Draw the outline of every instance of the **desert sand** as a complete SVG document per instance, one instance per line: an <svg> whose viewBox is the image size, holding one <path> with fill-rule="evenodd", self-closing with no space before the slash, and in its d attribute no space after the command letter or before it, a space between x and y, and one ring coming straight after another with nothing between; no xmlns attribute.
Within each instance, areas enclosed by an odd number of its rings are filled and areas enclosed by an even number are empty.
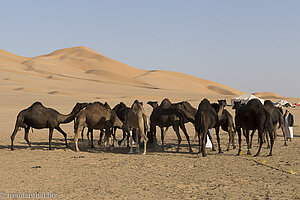
<svg viewBox="0 0 300 200"><path fill-rule="evenodd" d="M150 149L146 156L135 154L127 154L128 150L124 145L104 152L103 147L99 146L95 149L90 148L86 139L79 142L80 152L74 152L73 131L73 123L61 126L68 134L70 149L65 149L63 136L55 130L52 142L54 150L48 150L48 130L33 130L29 137L33 148L29 148L24 139L24 130L19 131L15 140L15 151L10 150L10 136L13 130L17 114L23 109L29 107L34 101L40 101L47 107L51 107L64 114L69 113L77 102L107 101L112 107L121 101L130 106L135 99L142 101L155 100L160 101L167 97L173 102L187 100L196 108L204 97L214 102L218 99L229 99L245 93L222 84L180 73L175 72L155 70L151 71L141 70L114 60L86 47L75 47L55 51L46 55L34 57L24 57L13 54L4 50L0 50L0 159L0 195L6 199L8 194L36 193L55 194L55 199L300 199L299 191L300 183L300 130L299 126L300 108L291 109L295 119L294 136L293 142L288 142L288 146L283 146L283 139L281 130L279 130L272 157L266 157L269 151L264 144L260 157L255 157L244 155L236 157L237 149L226 151L222 154L208 150L208 156L204 158L197 154L198 148L197 142L193 142L193 153L189 153L187 143L181 131L183 140L180 152L176 153L177 138L173 130L169 129L167 133L165 142L167 147L165 152L158 151L154 152ZM288 98L270 92L266 93L255 93L258 97L275 101L279 99L285 99L292 102L299 102L300 98ZM228 140L228 134L221 130L221 143L224 150ZM194 135L194 130L192 125L188 123L187 129L191 139ZM152 109L149 105L144 105L146 112L150 116ZM255 135L253 153L257 151L257 135ZM94 131L96 141L99 137L98 131ZM119 130L116 137L121 138L123 134ZM235 113L231 108L227 107L230 113ZM214 143L216 143L216 137L213 132ZM243 137L243 145L247 144Z"/></svg>

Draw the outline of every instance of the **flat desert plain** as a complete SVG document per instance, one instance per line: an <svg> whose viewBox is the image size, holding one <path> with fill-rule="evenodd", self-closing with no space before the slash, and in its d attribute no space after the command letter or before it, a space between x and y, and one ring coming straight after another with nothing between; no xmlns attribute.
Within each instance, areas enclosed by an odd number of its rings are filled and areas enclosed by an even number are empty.
<svg viewBox="0 0 300 200"><path fill-rule="evenodd" d="M272 156L267 158L269 151L264 143L260 157L247 156L245 152L240 156L236 156L237 149L225 151L228 140L228 134L221 130L221 146L225 153L219 154L208 149L208 157L203 157L197 154L198 148L197 142L192 142L193 153L189 153L187 142L181 131L181 136L183 140L180 151L176 153L177 138L171 127L166 134L166 151L148 149L147 155L135 154L128 154L128 149L123 145L104 151L102 146L96 145L96 149L90 148L86 137L79 141L80 152L74 152L74 131L72 122L61 126L68 134L69 148L65 148L63 136L55 130L52 142L53 150L48 150L48 129L30 131L29 140L33 143L30 149L24 139L24 129L20 130L15 139L15 151L10 151L10 138L18 113L36 101L42 102L44 106L53 108L63 114L70 113L76 102L108 102L112 107L121 101L130 106L135 99L143 101L146 113L150 116L152 108L145 103L149 100L161 100L168 97L173 103L188 100L196 109L203 98L208 98L212 103L219 99L226 99L229 103L231 98L241 95L243 92L218 83L175 72L140 70L113 60L85 47L78 47L59 50L49 54L31 58L18 56L0 49L0 160L0 197L6 199L19 195L34 194L44 195L58 199L300 199L299 191L300 183L300 130L299 126L300 108L291 109L295 119L294 140L284 147L282 133L279 129ZM273 93L257 93L259 97L276 101L283 99L293 102L299 102L300 98L285 98ZM192 140L195 132L192 124L186 124L187 130ZM253 155L258 150L257 133L254 139ZM98 131L94 131L95 145L99 137ZM117 135L118 140L122 137L122 133L119 129ZM225 107L230 113L235 114L231 107ZM158 141L160 145L160 132L157 127ZM246 148L244 136L241 144ZM216 137L213 130L213 139L216 144ZM234 141L237 143L237 134Z"/></svg>

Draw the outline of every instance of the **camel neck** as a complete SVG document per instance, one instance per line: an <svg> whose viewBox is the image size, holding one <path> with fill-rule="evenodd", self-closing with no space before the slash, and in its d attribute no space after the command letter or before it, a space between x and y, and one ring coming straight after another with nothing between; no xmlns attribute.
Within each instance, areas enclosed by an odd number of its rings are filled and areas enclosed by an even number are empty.
<svg viewBox="0 0 300 200"><path fill-rule="evenodd" d="M73 111L69 114L65 115L61 114L59 118L59 121L62 123L69 123L74 120L76 116L79 111L75 110L71 110Z"/></svg>
<svg viewBox="0 0 300 200"><path fill-rule="evenodd" d="M219 109L218 114L217 112L218 118L219 122L221 119L224 108L224 106L220 106Z"/></svg>

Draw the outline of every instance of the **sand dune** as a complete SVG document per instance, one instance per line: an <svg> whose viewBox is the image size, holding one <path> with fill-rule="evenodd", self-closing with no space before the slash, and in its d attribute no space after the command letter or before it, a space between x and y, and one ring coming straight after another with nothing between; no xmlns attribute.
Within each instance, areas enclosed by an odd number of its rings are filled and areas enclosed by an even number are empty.
<svg viewBox="0 0 300 200"><path fill-rule="evenodd" d="M23 57L1 50L0 61L1 81L7 80L2 83L10 88L32 88L32 85L38 85L41 91L64 91L64 94L72 94L74 89L80 93L86 93L90 89L96 93L107 94L111 94L111 90L117 87L121 88L122 94L119 96L147 95L151 97L153 90L160 90L167 95L165 91L173 91L179 93L185 93L187 92L196 94L221 95L237 95L244 93L232 88L215 82L176 72L154 70L150 71L138 69L109 58L93 50L86 47L76 47L58 50L48 54L35 57ZM133 93L141 91L136 88L143 88L142 93ZM127 86L131 87L125 89Z"/></svg>
<svg viewBox="0 0 300 200"><path fill-rule="evenodd" d="M271 92L256 92L258 93L254 93L252 94L260 98L267 99L282 99L283 97L275 93Z"/></svg>

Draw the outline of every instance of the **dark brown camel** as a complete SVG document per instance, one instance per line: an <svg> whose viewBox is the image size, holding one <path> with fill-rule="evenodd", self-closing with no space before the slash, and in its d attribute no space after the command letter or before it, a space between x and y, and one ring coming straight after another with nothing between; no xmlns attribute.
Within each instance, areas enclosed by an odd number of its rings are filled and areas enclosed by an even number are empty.
<svg viewBox="0 0 300 200"><path fill-rule="evenodd" d="M277 133L277 129L276 127L278 123L279 125L278 129L280 127L283 133L284 141L284 145L287 146L286 140L287 142L286 134L284 126L284 122L283 113L282 109L279 108L274 106L274 104L269 100L265 100L264 103L264 107L269 113L272 119L273 128L275 136L274 134L274 136L276 140ZM252 146L252 142L253 136L255 132L254 130L251 135L250 145L250 149ZM266 135L266 136L268 144L268 149L269 147L269 138L267 134Z"/></svg>
<svg viewBox="0 0 300 200"><path fill-rule="evenodd" d="M125 122L125 118L128 113L130 109L130 107L128 107L124 104L126 103L121 102L120 103L116 105L113 109L113 110L117 115L122 122L124 123ZM118 145L122 145L121 144L126 137L127 137L127 146L129 149L129 136L122 128L123 133L123 137L119 142L118 140ZM114 135L116 132L117 128L114 128Z"/></svg>
<svg viewBox="0 0 300 200"><path fill-rule="evenodd" d="M232 115L224 108L222 114L221 118L217 124L217 126L221 126L222 130L228 132L229 138L229 140L227 150L228 152L230 149L230 145L231 143L234 150L236 148L235 143L235 138L234 140L235 134L235 129ZM211 104L218 114L219 108L219 104L215 103L213 103ZM214 145L211 138L212 146L214 146ZM210 137L210 134L209 135Z"/></svg>
<svg viewBox="0 0 300 200"><path fill-rule="evenodd" d="M236 129L238 133L239 141L239 148L237 156L238 154L239 156L242 150L241 143L241 129L243 129L243 133L246 138L247 146L247 154L251 156L251 150L249 136L249 131L252 130L258 130L258 134L260 139L260 145L258 151L255 156L259 156L263 141L263 137L265 132L268 132L271 140L271 147L269 155L270 156L272 155L272 151L274 142L274 136L271 116L270 116L269 112L265 109L261 102L257 99L251 99L246 105L242 106L240 102L235 102L233 108L234 109L236 109L235 121Z"/></svg>
<svg viewBox="0 0 300 200"><path fill-rule="evenodd" d="M215 110L207 99L203 99L199 104L197 112L195 116L195 129L198 134L199 142L199 153L203 152L202 153L203 158L207 155L206 152L206 147L205 149L207 139L208 129L215 128L217 137L219 152L219 153L223 153L222 152L220 144L219 131L219 126L218 124L223 112L223 110L226 105L226 101L224 100L218 100L219 104L219 110L217 113L216 110Z"/></svg>
<svg viewBox="0 0 300 200"><path fill-rule="evenodd" d="M176 134L178 139L178 143L177 152L179 151L181 140L182 140L179 131L179 127L181 128L188 142L190 152L192 152L189 137L186 130L184 123L185 119L186 120L184 115L180 110L175 108L171 108L172 103L168 99L164 99L158 107L154 108L150 117L150 132L148 133L149 139L149 141L153 141L154 145L154 148L157 142L156 135L156 126L159 126L161 129L161 133L162 149L164 152L164 128L172 126Z"/></svg>
<svg viewBox="0 0 300 200"><path fill-rule="evenodd" d="M79 113L79 114L76 118L76 120L74 128L75 135L74 139L76 150L77 151L79 151L78 144L78 137L84 126L87 126L91 131L94 129L98 130L105 129L106 137L105 136L105 141L107 141L110 131L112 127L117 127L122 128L123 124L119 118L117 116L114 111L105 107L102 103L98 102L93 103L89 104L86 109Z"/></svg>
<svg viewBox="0 0 300 200"><path fill-rule="evenodd" d="M91 146L91 148L95 148L94 144L93 143L93 130L89 128L88 127L87 135L88 141ZM98 144L101 145L102 143L102 139L105 132L104 128L103 130L102 128L100 131ZM110 109L111 109L111 108L107 102L106 102L103 104L105 108ZM84 131L84 130L87 125L85 123L85 126L83 128L81 133L82 139L83 141ZM112 132L113 140L112 146L114 146L114 140L116 140L115 136ZM93 103L89 103L87 106L88 108L88 106L93 104ZM91 140L90 140L89 136L91 133ZM102 104L99 102L94 102L94 103L98 103ZM74 121L74 126L75 124L75 119Z"/></svg>
<svg viewBox="0 0 300 200"><path fill-rule="evenodd" d="M70 114L66 115L61 114L55 110L51 108L47 108L43 106L41 102L35 102L28 108L23 110L18 114L14 130L11 136L11 150L14 150L13 143L15 136L20 128L25 128L25 134L24 138L28 145L31 146L31 144L28 138L29 130L31 128L40 129L49 128L49 149L51 149L51 144L53 132L54 128L61 133L64 137L66 146L68 147L67 140L67 134L61 129L60 124L64 124L73 121L79 111L86 107L87 103L77 103Z"/></svg>

